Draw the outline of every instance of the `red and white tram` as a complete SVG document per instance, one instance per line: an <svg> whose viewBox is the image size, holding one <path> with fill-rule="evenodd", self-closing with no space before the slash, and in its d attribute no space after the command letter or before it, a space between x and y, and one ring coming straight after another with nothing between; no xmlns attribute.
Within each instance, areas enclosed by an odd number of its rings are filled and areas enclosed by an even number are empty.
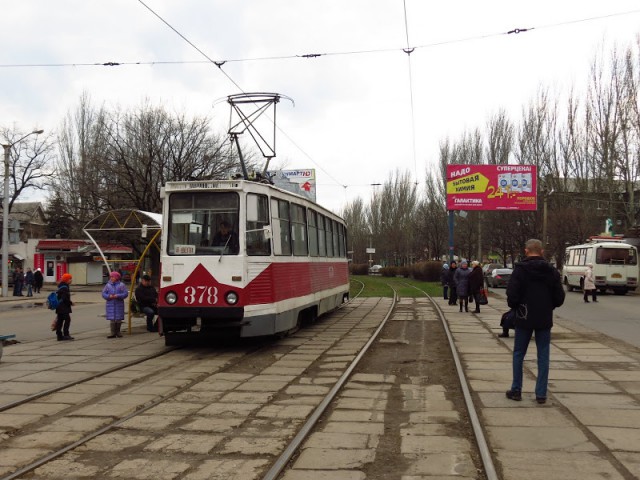
<svg viewBox="0 0 640 480"><path fill-rule="evenodd" d="M211 339L230 332L241 337L269 335L294 329L303 321L312 319L334 309L348 299L349 291L348 267L346 255L346 229L343 220L331 212L300 196L267 184L244 180L209 180L203 181L168 182L163 189L163 235L161 259L161 278L158 311L167 345L178 344L189 338Z"/></svg>

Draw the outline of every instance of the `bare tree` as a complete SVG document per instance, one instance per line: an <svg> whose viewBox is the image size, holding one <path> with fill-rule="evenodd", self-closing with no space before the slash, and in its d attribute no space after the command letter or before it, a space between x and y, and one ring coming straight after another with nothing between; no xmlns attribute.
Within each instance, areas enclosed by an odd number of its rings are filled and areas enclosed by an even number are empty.
<svg viewBox="0 0 640 480"><path fill-rule="evenodd" d="M24 191L29 189L40 190L45 190L49 179L54 175L50 167L53 162L54 152L53 133L45 136L37 135L30 135L25 138L25 132L15 130L3 129L1 134L4 139L3 145L11 145L9 152L9 179L10 183L9 202L9 210ZM16 143L20 138L24 138Z"/></svg>
<svg viewBox="0 0 640 480"><path fill-rule="evenodd" d="M361 264L368 262L368 256L365 251L371 240L371 232L367 220L368 215L367 208L361 198L357 198L346 206L342 212L342 216L347 224L348 230L348 250L352 251L352 259L354 264Z"/></svg>

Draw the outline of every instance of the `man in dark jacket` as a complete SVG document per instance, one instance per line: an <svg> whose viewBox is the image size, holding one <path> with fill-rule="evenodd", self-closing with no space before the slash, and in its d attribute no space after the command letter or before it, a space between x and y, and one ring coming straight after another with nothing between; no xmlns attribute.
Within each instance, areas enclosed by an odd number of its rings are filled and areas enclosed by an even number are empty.
<svg viewBox="0 0 640 480"><path fill-rule="evenodd" d="M72 281L72 274L66 273L62 275L61 280L58 286L57 293L59 303L55 311L57 316L56 325L56 333L58 341L68 340L72 340L75 338L70 335L70 327L72 308L73 303L71 300L70 285Z"/></svg>
<svg viewBox="0 0 640 480"><path fill-rule="evenodd" d="M153 320L154 317L157 312L157 307L158 295L156 289L151 284L151 277L146 274L142 276L141 283L136 289L135 294L136 300L139 305L142 312L146 315L147 329L149 332L153 332L157 331L157 325L154 325Z"/></svg>
<svg viewBox="0 0 640 480"><path fill-rule="evenodd" d="M523 363L531 337L534 331L537 350L538 373L535 390L536 401L541 404L546 403L550 354L551 329L553 325L553 310L563 304L565 296L559 272L543 258L542 241L530 238L525 245L525 260L516 264L507 287L507 303L510 308L526 311L525 318L516 318L513 358L513 382L510 390L505 393L508 399L521 401L523 370Z"/></svg>

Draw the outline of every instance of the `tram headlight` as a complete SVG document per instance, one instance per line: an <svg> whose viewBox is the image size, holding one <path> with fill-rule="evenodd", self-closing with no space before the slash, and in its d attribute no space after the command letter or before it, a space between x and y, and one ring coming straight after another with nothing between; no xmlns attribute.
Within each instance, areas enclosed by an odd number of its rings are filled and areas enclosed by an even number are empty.
<svg viewBox="0 0 640 480"><path fill-rule="evenodd" d="M176 303L178 299L178 297L176 293L172 291L169 291L165 296L165 301L170 305L172 305Z"/></svg>
<svg viewBox="0 0 640 480"><path fill-rule="evenodd" d="M226 294L225 297L226 302L230 305L235 305L238 301L238 294L232 291Z"/></svg>

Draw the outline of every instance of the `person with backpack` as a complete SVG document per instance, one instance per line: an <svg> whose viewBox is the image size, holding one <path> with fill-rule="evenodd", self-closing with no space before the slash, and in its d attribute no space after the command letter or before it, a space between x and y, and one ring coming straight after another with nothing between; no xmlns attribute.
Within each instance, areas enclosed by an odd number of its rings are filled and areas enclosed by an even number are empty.
<svg viewBox="0 0 640 480"><path fill-rule="evenodd" d="M119 272L114 271L110 273L109 281L103 289L102 296L106 301L106 318L110 323L110 335L106 337L111 338L122 337L121 331L121 325L124 320L125 310L124 300L128 295L128 290L125 284L121 280L121 276Z"/></svg>
<svg viewBox="0 0 640 480"><path fill-rule="evenodd" d="M72 281L72 274L66 273L62 275L56 294L57 300L57 305L55 309L56 315L56 322L55 329L58 342L59 341L74 340L74 337L70 336L70 327L72 308L73 303L71 299L70 285Z"/></svg>

